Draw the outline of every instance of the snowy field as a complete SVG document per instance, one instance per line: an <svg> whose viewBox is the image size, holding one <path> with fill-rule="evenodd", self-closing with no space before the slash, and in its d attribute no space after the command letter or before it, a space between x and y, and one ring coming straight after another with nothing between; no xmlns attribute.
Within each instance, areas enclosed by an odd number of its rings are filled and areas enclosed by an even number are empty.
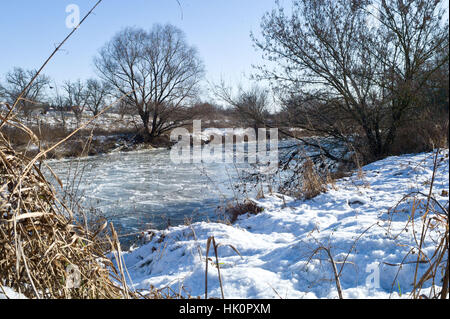
<svg viewBox="0 0 450 319"><path fill-rule="evenodd" d="M233 225L201 222L186 226L171 227L167 230L149 232L149 243L123 255L131 278L130 282L135 288L145 290L152 286L159 288L170 287L175 291L194 296L205 296L205 258L207 239L212 235L220 246L218 250L219 262L225 298L337 298L338 294L331 265L325 250L316 251L320 246L329 249L339 273L344 298L408 298L412 285L417 255L410 255L403 260L415 245L412 224L417 236L420 236L422 215L416 212L413 224L411 220L412 199L397 206L404 196L413 191L428 192L433 169L433 152L388 158L363 167L362 171L329 186L328 191L310 200L300 201L278 194L274 194L255 201L265 210L257 216L243 216ZM432 194L444 205L448 207L449 171L448 149L441 152ZM208 297L221 297L221 293L213 249L211 247L208 276ZM428 235L422 250L431 257L435 246L434 241L442 230L437 228ZM419 276L426 268L427 264L419 264ZM239 250L240 256L227 244ZM429 283L422 292L430 289ZM438 274L437 286L441 278Z"/></svg>

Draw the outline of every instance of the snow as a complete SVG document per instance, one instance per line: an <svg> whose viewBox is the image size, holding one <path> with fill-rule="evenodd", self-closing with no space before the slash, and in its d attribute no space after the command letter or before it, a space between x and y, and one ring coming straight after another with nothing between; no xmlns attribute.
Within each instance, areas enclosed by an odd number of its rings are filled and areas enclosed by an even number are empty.
<svg viewBox="0 0 450 319"><path fill-rule="evenodd" d="M4 287L0 286L0 300L5 299L25 299L27 298L23 295L14 291L14 290L8 287Z"/></svg>
<svg viewBox="0 0 450 319"><path fill-rule="evenodd" d="M123 117L116 113L112 112L106 112L101 116L94 120L92 124L87 127L90 128L96 126L105 130L135 129L135 123L140 123L139 115L125 114ZM62 115L60 111L50 110L45 114L33 114L30 118L28 124L45 124L56 127L63 124ZM64 112L65 128L68 130L73 130L78 128L78 124L87 123L93 116L91 112L84 111L82 115L81 122L78 123L76 118L72 112Z"/></svg>
<svg viewBox="0 0 450 319"><path fill-rule="evenodd" d="M266 195L263 199L251 199L264 209L261 214L240 216L235 224L203 222L161 230L148 230L147 243L124 254L130 285L144 292L152 286L159 288L171 287L175 292L203 297L205 292L205 266L206 242L211 235L220 246L218 250L219 262L225 298L339 298L328 256L320 247L328 248L340 272L343 264L340 280L344 298L410 298L415 264L405 263L402 267L395 266L402 262L409 251L414 247L413 231L420 232L422 219L418 211L414 216L415 229L411 228L411 200L400 202L407 193L419 191L428 194L430 181L433 173L433 152L387 158L363 167L360 171L329 186L328 191L310 200L298 200L279 194ZM440 154L433 189L433 196L446 208L449 203L449 150L443 150ZM208 297L220 297L221 293L213 249L211 247L209 256ZM429 256L433 254L434 241L441 231L438 227L430 231L422 249ZM0 299L25 297L6 287L0 287ZM432 288L428 282L421 293L426 295ZM428 265L419 264L419 277ZM406 262L415 260L416 254L405 258ZM436 284L442 282L438 274Z"/></svg>
<svg viewBox="0 0 450 319"><path fill-rule="evenodd" d="M218 249L219 262L225 298L338 298L331 264L325 250L316 251L320 246L329 248L338 270L344 265L340 278L344 298L408 298L412 287L415 264L411 263L397 267L414 245L413 231L420 232L422 219L418 212L414 217L414 230L410 222L412 199L397 205L410 191L428 192L433 169L433 152L387 158L366 166L362 170L329 186L328 191L310 200L301 201L279 194L266 195L264 199L251 199L265 210L257 215L241 216L235 224L200 222L185 226L179 226L160 231L155 230L149 231L148 243L123 254L130 277L130 283L135 289L148 290L151 285L158 288L170 287L175 291L194 296L205 296L205 259L207 239L211 236L221 245ZM449 173L448 150L443 150L441 154L432 194L444 205L448 207ZM213 249L210 248L208 276L208 297L220 297L221 293ZM432 254L434 245L433 240L440 234L438 227L430 232L422 249L428 254ZM419 275L426 269L426 265L420 264ZM411 255L405 261L414 261L417 255ZM239 255L228 245L232 245L239 251Z"/></svg>

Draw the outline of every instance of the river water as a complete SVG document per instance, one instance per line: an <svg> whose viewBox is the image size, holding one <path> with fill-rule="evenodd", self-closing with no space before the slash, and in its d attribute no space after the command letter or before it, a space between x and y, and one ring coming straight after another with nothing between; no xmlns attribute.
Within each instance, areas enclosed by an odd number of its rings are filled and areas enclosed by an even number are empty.
<svg viewBox="0 0 450 319"><path fill-rule="evenodd" d="M234 186L239 182L242 169L249 169L249 164L202 163L198 164L174 164L170 159L170 151L165 149L115 153L78 159L52 160L47 163L63 183L64 187L83 199L83 207L94 207L114 225L122 235L139 232L148 229L159 229L184 223L187 217L193 221L217 220L226 204L240 195ZM128 244L135 236L128 236L124 241ZM47 175L50 180L54 180L47 170Z"/></svg>
<svg viewBox="0 0 450 319"><path fill-rule="evenodd" d="M260 185L256 188L254 183L243 177L256 172L255 167L247 163L237 163L226 164L221 159L224 154L217 154L218 158L208 163L195 164L191 163L175 164L171 159L170 150L164 149L142 151L119 152L77 159L53 160L47 162L69 192L82 199L83 206L88 210L92 207L114 225L122 237L121 242L128 246L136 240L136 233L150 229L164 229L169 225L174 226L185 223L187 219L192 222L209 220L213 221L224 217L224 209L228 203L235 203L236 199L241 201L246 197L255 197ZM298 147L299 143L292 140L279 141L279 158L289 157L289 152L293 151L292 147ZM248 149L234 146L233 152L236 156L240 152L248 156ZM48 170L46 174L57 189L61 190ZM273 178L270 182L273 190L277 190L277 182ZM315 150L305 148L306 154L313 155ZM272 176L280 177L280 172Z"/></svg>

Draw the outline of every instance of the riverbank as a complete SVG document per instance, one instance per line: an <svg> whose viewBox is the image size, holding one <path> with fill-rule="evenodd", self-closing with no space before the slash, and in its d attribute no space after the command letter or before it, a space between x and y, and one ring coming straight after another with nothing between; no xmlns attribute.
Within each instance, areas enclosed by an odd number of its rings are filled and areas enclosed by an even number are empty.
<svg viewBox="0 0 450 319"><path fill-rule="evenodd" d="M226 298L338 298L341 292L343 298L410 298L417 259L418 244L417 240L424 224L433 224L421 246L422 256L418 265L418 279L427 271L431 262L436 262L436 244L444 235L448 237L449 171L449 150L442 150L436 157L434 153L413 154L387 158L363 167L352 175L341 179L329 186L326 192L308 200L296 200L284 195L273 193L252 201L262 209L255 214L241 215L234 224L213 222L201 222L159 230L146 231L146 243L123 254L130 286L144 293L152 287L163 289L168 287L186 297L205 297L205 266L208 262L206 290L209 298ZM440 290L444 269L439 268L448 260L448 241L442 258L435 269L433 280L425 280L420 295L427 297ZM218 245L217 264L212 245L207 258L207 242ZM15 298L22 297L10 289L4 287L7 296ZM6 297L0 290L0 298ZM336 277L340 280L338 289ZM428 213L424 214L426 205Z"/></svg>
<svg viewBox="0 0 450 319"><path fill-rule="evenodd" d="M134 115L129 115L122 117L114 113L107 113L82 129L59 146L46 154L46 159L54 159L75 158L100 155L115 152L127 152L141 150L163 148L170 148L176 143L170 140L170 131L149 140L145 136L139 118ZM54 113L48 114L43 114L35 118L26 120L27 128L35 134L39 141L39 145L30 142L29 134L16 127L6 125L3 130L9 141L14 148L32 158L42 150L48 149L65 138L81 126L72 114L66 114L63 123ZM222 121L216 120L204 120L200 131L193 134L193 125L185 125L185 129L200 139L202 145L210 143L212 134L224 135L226 127L236 127L237 123L232 123L228 118ZM312 137L307 132L300 129L288 128L289 133L301 137ZM247 132L242 128L237 128L233 130L235 136L243 137ZM90 117L84 113L81 123L90 121ZM279 140L292 137L279 134ZM191 135L191 144L194 142Z"/></svg>
<svg viewBox="0 0 450 319"><path fill-rule="evenodd" d="M427 195L433 182L432 196L440 205L448 210L449 172L448 150L444 150L438 157L436 174L432 182L434 153L413 154L387 158L364 167L359 171L328 186L328 191L310 200L301 201L279 194L271 194L262 199L251 199L264 210L256 215L242 216L233 224L199 222L186 226L171 227L162 231L148 231L146 244L125 254L124 259L131 278L130 283L134 288L145 291L151 286L158 288L168 287L187 296L205 296L205 270L207 242L213 236L218 248L218 266L215 261L214 248L209 249L208 268L208 297L221 297L222 288L225 298L337 298L340 289L344 298L408 298L412 288L417 257L416 239L426 218L442 218L443 212L432 203L433 213L423 216L425 199L419 192ZM435 228L430 229L421 249L428 259L436 249L435 241L445 232L445 225L437 223ZM425 262L418 265L418 279L425 272L429 265ZM432 286L429 280L424 283L422 294L432 293ZM331 260L335 263L341 288L338 290ZM434 284L438 287L443 274L437 273ZM222 285L218 275L219 266Z"/></svg>
<svg viewBox="0 0 450 319"><path fill-rule="evenodd" d="M103 132L102 134L92 135L90 131L83 131L71 138L61 145L47 153L47 159L66 159L102 155L117 152L127 152L143 150L149 150L161 148L170 148L173 144L167 135L156 138L152 142L146 141L135 131L117 132ZM13 144L14 148L32 158L42 150L49 149L63 138L69 133L59 139L48 140L40 140L40 146L27 142L17 142Z"/></svg>

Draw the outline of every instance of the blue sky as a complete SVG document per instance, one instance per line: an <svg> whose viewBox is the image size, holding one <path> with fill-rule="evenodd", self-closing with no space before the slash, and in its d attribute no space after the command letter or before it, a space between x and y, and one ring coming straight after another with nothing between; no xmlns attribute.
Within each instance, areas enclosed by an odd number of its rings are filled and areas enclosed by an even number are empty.
<svg viewBox="0 0 450 319"><path fill-rule="evenodd" d="M206 79L217 82L221 77L231 83L245 82L245 76L249 76L253 70L251 66L261 61L260 55L252 46L250 31L259 32L259 23L264 13L275 7L274 0L179 0L181 8L176 0L104 0L96 10L95 15L91 16L63 48L44 72L58 82L68 79L85 79L94 75L93 58L101 47L117 32L125 26L137 26L149 29L156 23L171 23L181 28L186 34L189 44L196 46L207 70ZM65 24L67 15L65 6L76 3L80 8L82 17L97 0L20 0L8 1L2 0L0 4L0 78L15 66L27 68L38 68L54 48L70 31Z"/></svg>

